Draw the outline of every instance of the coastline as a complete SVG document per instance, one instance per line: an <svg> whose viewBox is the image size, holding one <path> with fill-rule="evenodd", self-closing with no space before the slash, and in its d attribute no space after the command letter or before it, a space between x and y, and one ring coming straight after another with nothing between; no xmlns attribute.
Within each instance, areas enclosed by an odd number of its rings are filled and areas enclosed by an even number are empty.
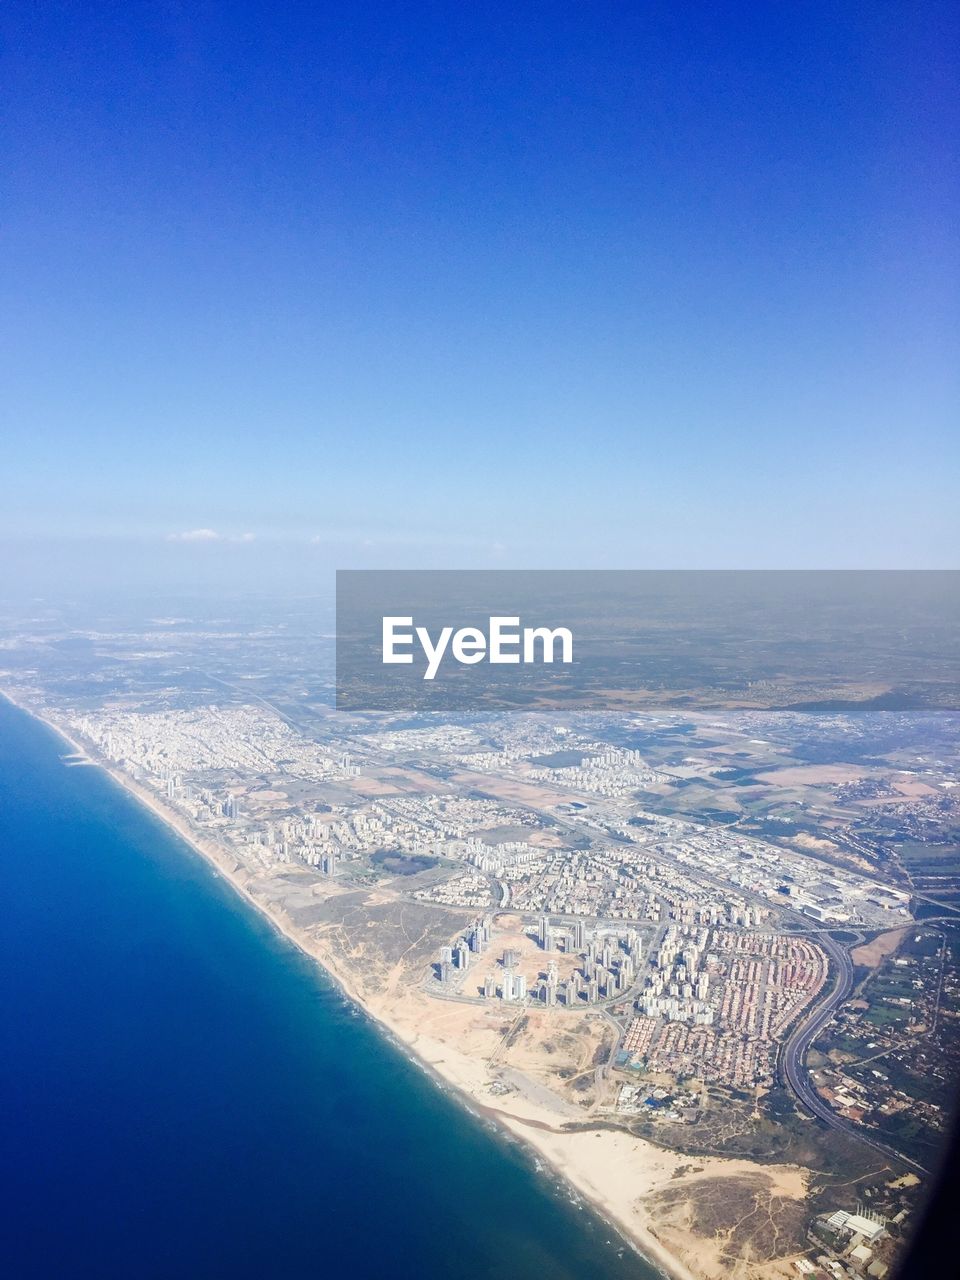
<svg viewBox="0 0 960 1280"><path fill-rule="evenodd" d="M442 1090L452 1095L478 1119L494 1125L524 1146L549 1173L569 1187L642 1259L671 1280L701 1280L714 1273L712 1254L703 1258L704 1265L692 1269L663 1242L646 1223L637 1205L642 1196L670 1182L687 1158L622 1131L592 1129L569 1131L557 1127L557 1116L526 1100L511 1100L511 1110L489 1104L486 1095L486 1068L443 1041L429 1038L416 1024L410 1028L381 1003L365 998L327 950L275 907L250 891L247 877L238 873L235 861L218 841L201 837L181 814L143 784L98 755L61 725L3 690L1 696L55 733L79 758L68 763L96 765L137 802L176 834L289 942L320 967L341 993L377 1025L381 1033ZM743 1172L747 1162L715 1158L697 1159L710 1173Z"/></svg>

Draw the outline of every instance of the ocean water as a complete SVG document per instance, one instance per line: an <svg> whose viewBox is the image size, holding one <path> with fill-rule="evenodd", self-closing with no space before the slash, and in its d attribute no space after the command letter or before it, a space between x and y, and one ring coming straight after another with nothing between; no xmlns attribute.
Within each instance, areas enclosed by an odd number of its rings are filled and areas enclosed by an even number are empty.
<svg viewBox="0 0 960 1280"><path fill-rule="evenodd" d="M651 1280L657 1273L622 1246L609 1227L535 1171L529 1156L471 1116L352 1010L311 962L280 937L184 844L95 767L66 767L60 739L0 698L0 1106L3 1110L0 1274L7 1280L148 1280L152 1278L418 1280Z"/></svg>

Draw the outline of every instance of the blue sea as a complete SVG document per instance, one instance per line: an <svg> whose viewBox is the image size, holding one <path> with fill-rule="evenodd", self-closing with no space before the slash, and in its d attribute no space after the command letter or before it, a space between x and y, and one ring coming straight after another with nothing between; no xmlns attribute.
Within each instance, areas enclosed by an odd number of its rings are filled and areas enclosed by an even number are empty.
<svg viewBox="0 0 960 1280"><path fill-rule="evenodd" d="M3 1111L0 1273L6 1280L150 1280L155 1277L252 1280L348 1277L352 1280L651 1280L657 1273L626 1249L606 1224L535 1170L525 1150L491 1130L427 1078L344 1000L316 966L283 939L188 847L94 766L67 767L63 742L48 729L0 698L0 1019L0 1105Z"/></svg>

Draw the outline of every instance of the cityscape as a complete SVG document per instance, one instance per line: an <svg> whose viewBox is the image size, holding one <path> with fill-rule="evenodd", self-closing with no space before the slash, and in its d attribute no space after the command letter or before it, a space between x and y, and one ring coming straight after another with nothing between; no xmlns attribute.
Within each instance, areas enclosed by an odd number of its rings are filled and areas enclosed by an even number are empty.
<svg viewBox="0 0 960 1280"><path fill-rule="evenodd" d="M940 1280L960 1253L954 1174L960 1163L960 465L957 4L498 4L8 3L0 20L4 180L3 503L0 507L0 812L3 926L4 1280Z"/></svg>
<svg viewBox="0 0 960 1280"><path fill-rule="evenodd" d="M445 719L333 714L319 698L245 687L222 647L220 674L192 692L135 676L145 671L142 636L111 642L131 655L120 686L108 668L41 675L10 664L2 679L6 693L66 735L68 767L101 765L185 836L228 879L334 976L347 995L476 1107L564 1168L575 1188L605 1204L627 1235L696 1275L882 1277L889 1274L919 1209L944 1135L960 1060L960 929L956 715L940 710L862 715L768 709L752 694L723 706L610 710L529 710ZM636 1185L617 1199L617 1170L630 1165Z"/></svg>

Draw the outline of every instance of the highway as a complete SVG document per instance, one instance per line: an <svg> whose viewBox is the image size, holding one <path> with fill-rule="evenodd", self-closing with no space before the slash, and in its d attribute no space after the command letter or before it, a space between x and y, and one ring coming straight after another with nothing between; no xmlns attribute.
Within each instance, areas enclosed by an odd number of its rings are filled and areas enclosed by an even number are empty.
<svg viewBox="0 0 960 1280"><path fill-rule="evenodd" d="M806 1065L806 1057L810 1046L849 995L853 985L853 966L847 951L826 934L820 934L817 940L833 961L836 971L836 982L830 995L816 1004L808 1016L799 1023L782 1046L780 1058L780 1068L784 1079L806 1109L829 1126L843 1132L920 1174L929 1174L928 1169L837 1114L818 1094L810 1081Z"/></svg>

